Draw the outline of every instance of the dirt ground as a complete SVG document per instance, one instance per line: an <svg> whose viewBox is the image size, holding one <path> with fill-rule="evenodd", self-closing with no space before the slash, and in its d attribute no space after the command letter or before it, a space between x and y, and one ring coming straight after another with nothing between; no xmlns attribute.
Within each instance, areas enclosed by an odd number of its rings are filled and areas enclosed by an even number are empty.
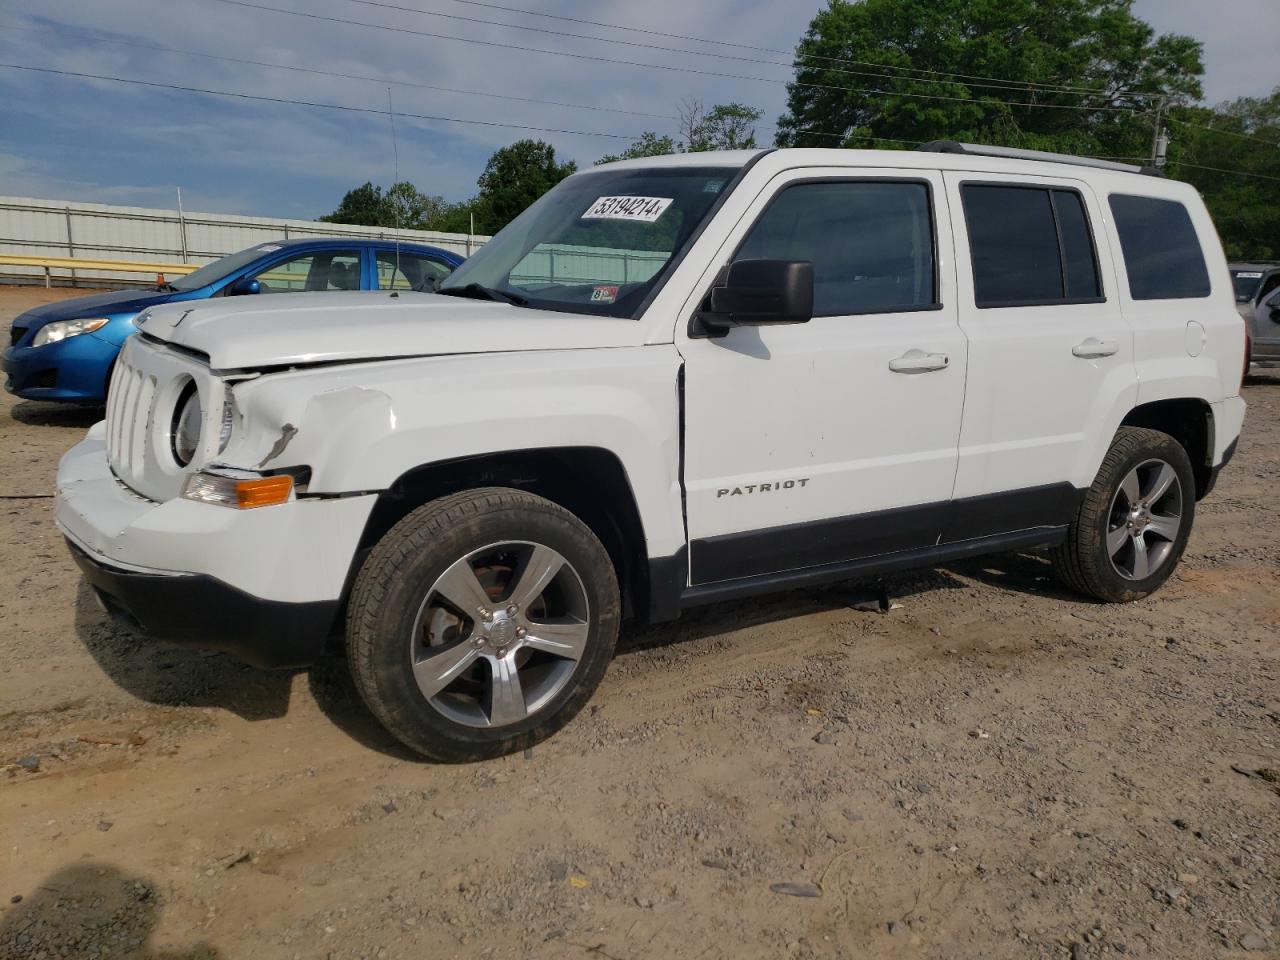
<svg viewBox="0 0 1280 960"><path fill-rule="evenodd" d="M896 607L884 615L852 609L847 586L705 608L662 628L630 631L592 706L558 736L526 754L462 768L432 765L407 757L362 708L340 661L298 674L258 672L223 657L142 641L108 622L88 595L52 523L50 493L56 461L98 414L4 398L0 404L0 958L254 958L844 958L1199 958L1274 955L1280 944L1280 784L1268 780L1280 766L1280 370L1249 379L1249 416L1237 458L1197 514L1197 526L1180 573L1155 598L1123 607L1088 603L1056 587L1042 557L1012 554L886 579ZM0 291L0 321L49 294Z"/></svg>

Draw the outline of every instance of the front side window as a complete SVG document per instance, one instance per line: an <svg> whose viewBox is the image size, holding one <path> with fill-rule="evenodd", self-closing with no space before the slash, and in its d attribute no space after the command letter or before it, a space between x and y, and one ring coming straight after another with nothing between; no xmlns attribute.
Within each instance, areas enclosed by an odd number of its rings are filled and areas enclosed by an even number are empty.
<svg viewBox="0 0 1280 960"><path fill-rule="evenodd" d="M442 262L423 256L390 250L378 250L376 259L379 290L400 290L431 291L435 281L441 280L450 273L450 267Z"/></svg>
<svg viewBox="0 0 1280 960"><path fill-rule="evenodd" d="M489 293L518 305L606 316L635 317L724 192L730 189L737 167L643 167L630 170L605 170L580 174L563 181L528 208L441 283L439 293L467 296Z"/></svg>
<svg viewBox="0 0 1280 960"><path fill-rule="evenodd" d="M260 283L260 293L313 292L359 290L361 286L360 277L360 255L357 250L305 254L276 263L253 275Z"/></svg>
<svg viewBox="0 0 1280 960"><path fill-rule="evenodd" d="M979 308L1095 302L1102 298L1094 241L1081 196L1076 191L1018 185L965 184L961 190L971 252L976 304Z"/></svg>
<svg viewBox="0 0 1280 960"><path fill-rule="evenodd" d="M926 308L936 304L933 225L928 185L918 182L839 181L794 184L782 190L759 217L733 259L771 259L809 261L814 265L814 316L839 316Z"/></svg>
<svg viewBox="0 0 1280 960"><path fill-rule="evenodd" d="M1156 198L1113 193L1109 199L1121 245L1132 299L1139 300L1178 299L1208 297L1211 291L1210 280L1197 234L1185 206L1179 202Z"/></svg>

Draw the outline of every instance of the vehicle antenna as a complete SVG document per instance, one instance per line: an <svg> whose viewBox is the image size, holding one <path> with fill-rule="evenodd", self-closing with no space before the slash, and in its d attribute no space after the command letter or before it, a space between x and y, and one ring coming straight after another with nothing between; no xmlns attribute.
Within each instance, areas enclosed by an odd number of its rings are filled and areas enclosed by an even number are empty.
<svg viewBox="0 0 1280 960"><path fill-rule="evenodd" d="M398 142L396 132L391 87L387 86L388 112L390 121L393 150L393 182L390 190L394 192L399 181ZM392 279L393 288L391 296L398 297L398 293L394 288L395 276L400 275L400 231L401 227L400 206L397 197L392 196L391 201L391 207L393 212L395 232L395 269Z"/></svg>

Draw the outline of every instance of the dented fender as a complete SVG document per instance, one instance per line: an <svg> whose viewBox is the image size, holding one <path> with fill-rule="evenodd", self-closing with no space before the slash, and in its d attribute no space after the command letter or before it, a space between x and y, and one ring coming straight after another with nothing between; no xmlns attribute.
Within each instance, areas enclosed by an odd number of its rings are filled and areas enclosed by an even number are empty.
<svg viewBox="0 0 1280 960"><path fill-rule="evenodd" d="M650 556L669 555L684 546L684 533L679 481L679 401L677 380L681 359L672 344L604 349L548 351L418 358L266 373L231 385L235 408L232 441L220 459L229 466L263 470L309 467L308 494L343 495L385 490L408 471L434 463L473 456L552 447L596 447L613 453L626 471L644 527Z"/></svg>

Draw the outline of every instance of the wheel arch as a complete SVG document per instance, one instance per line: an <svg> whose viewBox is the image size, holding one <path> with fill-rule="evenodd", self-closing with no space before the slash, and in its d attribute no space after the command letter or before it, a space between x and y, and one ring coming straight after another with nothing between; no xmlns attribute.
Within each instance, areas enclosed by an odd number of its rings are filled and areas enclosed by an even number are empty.
<svg viewBox="0 0 1280 960"><path fill-rule="evenodd" d="M478 487L511 487L546 498L574 514L597 535L613 562L622 597L624 613L644 615L649 608L649 568L644 527L632 485L621 459L609 449L591 446L566 446L491 452L423 464L405 471L386 489L380 493L366 523L348 580L348 590L369 551L397 522L419 506L443 496Z"/></svg>
<svg viewBox="0 0 1280 960"><path fill-rule="evenodd" d="M1127 413L1119 425L1150 428L1171 435L1186 451L1191 462L1196 484L1196 500L1202 499L1211 489L1213 480L1213 457L1215 440L1213 410L1208 402L1200 398L1185 397L1159 400L1139 405Z"/></svg>

